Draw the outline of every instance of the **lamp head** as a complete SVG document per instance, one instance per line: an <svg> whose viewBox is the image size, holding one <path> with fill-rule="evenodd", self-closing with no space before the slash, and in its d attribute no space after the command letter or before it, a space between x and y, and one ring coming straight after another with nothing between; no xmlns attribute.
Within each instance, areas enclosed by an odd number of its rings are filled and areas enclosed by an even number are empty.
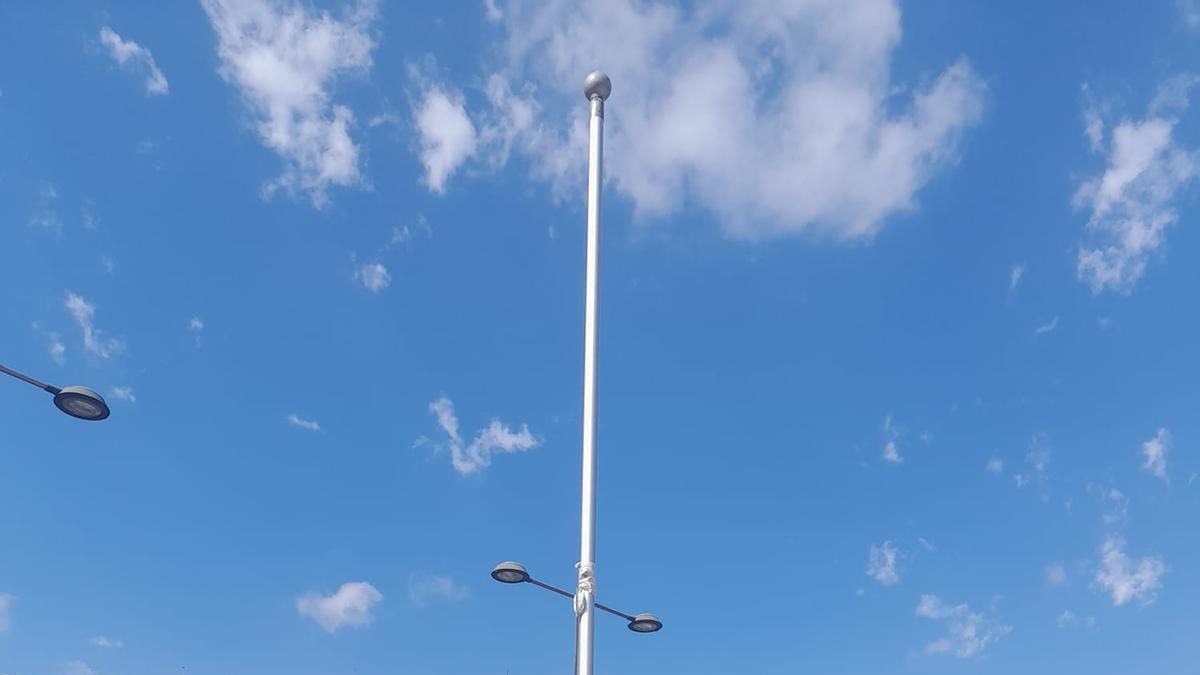
<svg viewBox="0 0 1200 675"><path fill-rule="evenodd" d="M495 567L491 573L492 578L499 582L511 584L520 583L528 581L530 576L525 568L520 564L513 562L502 562Z"/></svg>
<svg viewBox="0 0 1200 675"><path fill-rule="evenodd" d="M110 414L109 407L99 394L87 388L78 386L69 386L61 389L54 396L54 404L63 412L75 418L93 421L105 420Z"/></svg>
<svg viewBox="0 0 1200 675"><path fill-rule="evenodd" d="M662 628L663 624L654 614L643 613L635 616L633 620L628 625L629 629L635 632L644 633L649 633L656 632Z"/></svg>

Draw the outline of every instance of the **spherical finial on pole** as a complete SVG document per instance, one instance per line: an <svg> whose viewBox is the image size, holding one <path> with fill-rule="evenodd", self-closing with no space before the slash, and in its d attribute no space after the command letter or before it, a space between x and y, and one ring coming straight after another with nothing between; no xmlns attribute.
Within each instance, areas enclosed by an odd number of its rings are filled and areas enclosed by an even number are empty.
<svg viewBox="0 0 1200 675"><path fill-rule="evenodd" d="M584 87L585 96L590 100L598 97L602 101L607 99L611 93L612 87L611 80L606 74L601 71L594 71L585 78Z"/></svg>

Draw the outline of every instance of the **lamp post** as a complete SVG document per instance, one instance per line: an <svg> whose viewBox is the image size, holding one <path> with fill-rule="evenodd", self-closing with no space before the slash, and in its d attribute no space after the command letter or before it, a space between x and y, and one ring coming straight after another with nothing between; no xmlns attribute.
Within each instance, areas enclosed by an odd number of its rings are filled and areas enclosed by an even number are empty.
<svg viewBox="0 0 1200 675"><path fill-rule="evenodd" d="M662 622L652 614L629 615L596 602L595 549L597 410L597 364L598 302L604 106L612 88L610 78L600 71L593 71L584 80L584 92L590 107L588 197L587 209L582 447L581 522L580 557L577 566L577 586L573 594L532 578L523 566L510 562L501 563L492 571L492 578L503 583L529 583L572 599L576 617L576 642L575 675L592 675L594 659L594 617L596 608L625 619L630 630L641 633L656 632L662 628Z"/></svg>
<svg viewBox="0 0 1200 675"><path fill-rule="evenodd" d="M75 418L93 421L105 420L110 414L109 407L99 394L87 388L79 386L71 386L60 388L43 383L28 376L0 365L0 372L8 375L39 388L53 395L53 402L61 411Z"/></svg>
<svg viewBox="0 0 1200 675"><path fill-rule="evenodd" d="M611 92L611 81L606 74L595 70L585 78L584 91L590 105L588 193L586 247L583 414L582 432L581 537L577 587L574 599L577 622L576 633L576 675L592 675L594 655L595 545L597 408L597 358L599 259L602 189L604 105Z"/></svg>

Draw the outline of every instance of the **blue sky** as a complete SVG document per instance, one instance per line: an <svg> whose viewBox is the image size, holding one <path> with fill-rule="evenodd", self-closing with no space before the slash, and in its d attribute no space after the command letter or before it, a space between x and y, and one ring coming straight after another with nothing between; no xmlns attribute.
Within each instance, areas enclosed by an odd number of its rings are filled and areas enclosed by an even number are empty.
<svg viewBox="0 0 1200 675"><path fill-rule="evenodd" d="M577 548L587 105L579 86L592 67L611 73L602 269L598 586L601 603L661 615L667 627L655 636L632 635L613 617L599 617L597 671L633 673L1188 673L1200 622L1200 482L1196 289L1200 289L1197 113L1200 6L1191 1L1148 3L783 2L457 2L429 11L397 3L204 0L198 3L9 3L0 8L0 363L53 383L89 385L108 397L113 417L97 425L64 418L43 394L12 379L0 385L0 674L127 675L158 673L548 673L569 669L574 649L570 604L545 592L491 582L491 565L512 558L549 583L572 586Z"/></svg>

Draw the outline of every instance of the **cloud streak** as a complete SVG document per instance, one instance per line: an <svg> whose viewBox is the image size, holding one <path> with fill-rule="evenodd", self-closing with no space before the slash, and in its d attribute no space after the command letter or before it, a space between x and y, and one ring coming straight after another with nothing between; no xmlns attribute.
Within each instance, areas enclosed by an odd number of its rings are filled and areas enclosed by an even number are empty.
<svg viewBox="0 0 1200 675"><path fill-rule="evenodd" d="M940 598L934 595L922 595L916 610L916 616L944 622L947 632L945 636L926 645L926 652L930 654L949 653L959 658L969 658L981 655L989 645L1010 632L1011 626L1003 625L973 610L966 604L950 606L943 603Z"/></svg>
<svg viewBox="0 0 1200 675"><path fill-rule="evenodd" d="M289 414L287 418L288 423L293 426L310 431L320 431L321 428L317 421L304 420L295 414Z"/></svg>
<svg viewBox="0 0 1200 675"><path fill-rule="evenodd" d="M64 305L77 322L83 334L83 344L85 351L93 355L106 360L124 350L124 344L118 339L106 337L102 331L95 327L95 306L90 303L83 297L68 291Z"/></svg>
<svg viewBox="0 0 1200 675"><path fill-rule="evenodd" d="M897 568L899 553L890 540L878 545L871 544L869 552L868 564L866 573L882 585L889 586L899 583L900 577Z"/></svg>
<svg viewBox="0 0 1200 675"><path fill-rule="evenodd" d="M539 443L524 423L516 432L495 417L476 436L470 443L465 443L459 431L459 422L454 411L454 403L448 398L443 396L430 403L429 410L437 419L439 427L446 433L448 440L444 447L449 447L453 467L460 475L465 476L477 473L490 465L494 454L523 452L536 447ZM417 445L427 443L428 439L418 439Z"/></svg>
<svg viewBox="0 0 1200 675"><path fill-rule="evenodd" d="M110 56L121 67L145 77L144 84L147 94L154 95L166 95L170 92L167 80L157 65L150 51L133 40L125 40L108 26L103 26L100 31L100 41L108 50Z"/></svg>

